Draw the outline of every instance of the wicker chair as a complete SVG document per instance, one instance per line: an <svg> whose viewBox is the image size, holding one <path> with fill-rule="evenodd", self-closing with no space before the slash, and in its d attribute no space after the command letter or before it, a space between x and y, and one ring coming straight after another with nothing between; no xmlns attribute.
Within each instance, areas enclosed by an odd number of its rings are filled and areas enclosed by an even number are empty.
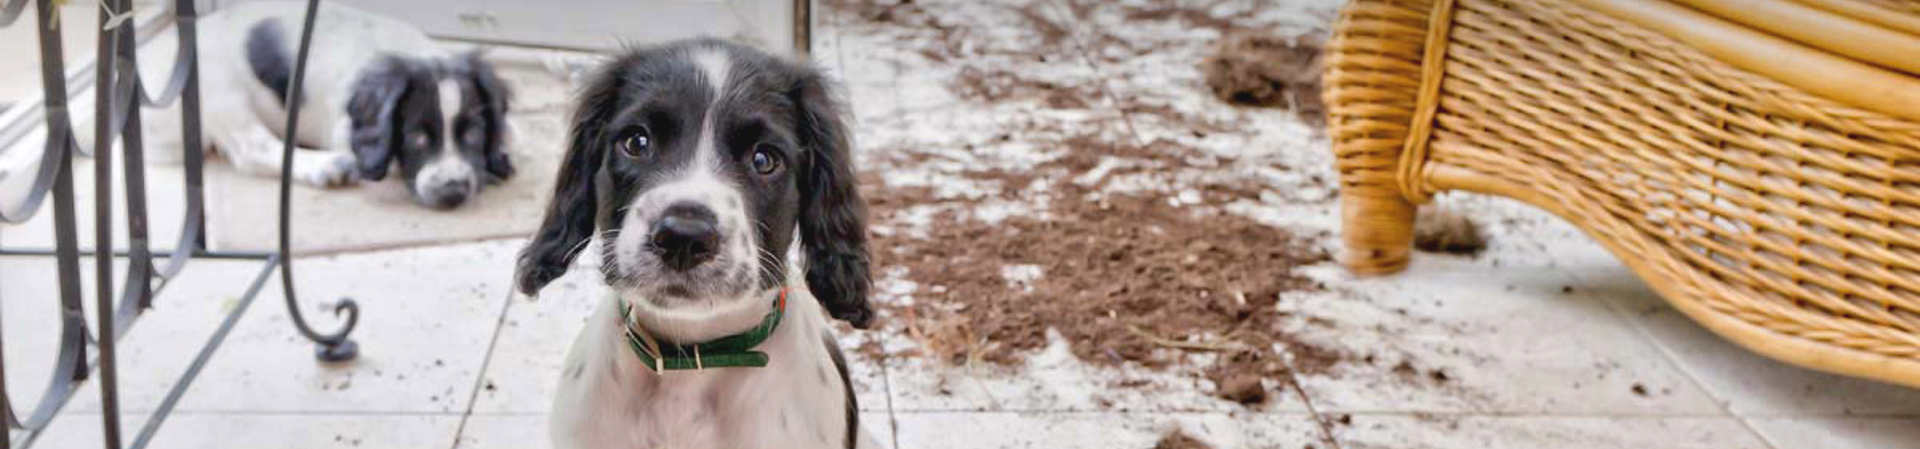
<svg viewBox="0 0 1920 449"><path fill-rule="evenodd" d="M1686 316L1728 339L1766 356L1815 369L1920 387L1920 3L1907 0L1356 0L1346 7L1329 43L1325 97L1341 186L1346 266L1360 274L1390 273L1406 266L1416 206L1438 191L1459 190L1516 198L1567 219L1598 240Z"/></svg>

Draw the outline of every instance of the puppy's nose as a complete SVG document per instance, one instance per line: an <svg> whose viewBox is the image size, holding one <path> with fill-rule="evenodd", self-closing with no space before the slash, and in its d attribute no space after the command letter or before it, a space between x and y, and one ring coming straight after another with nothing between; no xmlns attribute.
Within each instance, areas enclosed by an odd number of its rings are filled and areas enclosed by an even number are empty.
<svg viewBox="0 0 1920 449"><path fill-rule="evenodd" d="M707 207L694 203L678 203L669 207L655 223L648 248L661 258L672 269L683 271L692 268L713 258L719 244L719 234L715 214Z"/></svg>
<svg viewBox="0 0 1920 449"><path fill-rule="evenodd" d="M424 196L431 202L431 206L441 209L450 209L460 206L471 196L472 189L470 182L448 182L439 184L429 189Z"/></svg>

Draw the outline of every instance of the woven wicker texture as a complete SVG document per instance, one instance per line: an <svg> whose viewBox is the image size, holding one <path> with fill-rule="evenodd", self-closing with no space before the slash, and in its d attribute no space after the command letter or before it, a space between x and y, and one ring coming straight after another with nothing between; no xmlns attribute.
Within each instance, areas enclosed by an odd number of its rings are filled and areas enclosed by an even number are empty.
<svg viewBox="0 0 1920 449"><path fill-rule="evenodd" d="M1796 0L1797 2L1828 11L1848 16L1862 22L1871 23L1891 29L1920 35L1920 2L1909 0Z"/></svg>
<svg viewBox="0 0 1920 449"><path fill-rule="evenodd" d="M1855 2L1864 3L1873 6L1883 8L1890 12L1914 16L1920 16L1920 2L1914 2L1910 0L1827 0L1827 2Z"/></svg>
<svg viewBox="0 0 1920 449"><path fill-rule="evenodd" d="M1673 39L1566 2L1513 2L1458 0L1436 17L1432 1L1359 0L1346 7L1329 48L1326 97L1342 186L1348 266L1360 273L1392 272L1404 266L1414 204L1437 190L1467 190L1514 197L1550 211L1576 224L1611 250L1682 312L1720 334L1758 352L1804 366L1920 387L1920 124L1847 106L1729 66ZM1424 68L1432 94L1432 120L1417 120ZM1428 36L1438 36L1445 45L1428 48ZM1423 53L1445 56L1427 65Z"/></svg>

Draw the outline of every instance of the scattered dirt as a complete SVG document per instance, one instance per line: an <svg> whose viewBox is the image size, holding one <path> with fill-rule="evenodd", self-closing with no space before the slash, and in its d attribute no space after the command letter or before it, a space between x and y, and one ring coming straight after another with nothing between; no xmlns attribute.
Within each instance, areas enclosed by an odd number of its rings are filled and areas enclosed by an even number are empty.
<svg viewBox="0 0 1920 449"><path fill-rule="evenodd" d="M1204 208L1172 206L1166 197L1100 193L1099 188L1070 182L1071 175L1087 172L1108 157L1183 166L1183 159L1137 146L1108 144L1088 135L1058 141L1070 149L1063 157L1020 171L981 170L968 173L969 178L998 180L1007 188L1002 195L1017 195L1036 182L1045 182L1053 201L1044 218L1017 215L994 224L943 213L923 238L881 236L877 247L891 249L878 256L883 266L904 266L926 300L901 313L910 317L912 335L922 338L933 352L959 364L980 360L1004 364L1018 363L1021 353L1045 347L1048 327L1060 331L1080 358L1101 363L1137 362L1156 367L1170 360L1156 353L1194 350L1233 353L1270 346L1276 337L1274 304L1282 291L1316 288L1312 282L1291 274L1292 267L1327 260L1327 255L1292 238L1287 231ZM936 202L925 190L873 187L873 207L883 220L906 206ZM1257 195L1257 186L1201 185L1201 201L1215 205ZM1035 279L1015 281L1003 276L1004 267L1037 267ZM1106 179L1153 166L1113 169Z"/></svg>
<svg viewBox="0 0 1920 449"><path fill-rule="evenodd" d="M1206 8L1176 5L1160 5L1149 7L1129 7L1125 17L1129 21L1158 21L1177 20L1186 26L1198 28L1211 28L1221 30L1232 30L1240 26L1230 18L1217 16L1207 11Z"/></svg>
<svg viewBox="0 0 1920 449"><path fill-rule="evenodd" d="M1466 216L1444 207L1436 206L1428 206L1420 209L1416 217L1414 233L1414 246L1423 251L1467 255L1477 255L1487 247L1487 238L1477 222Z"/></svg>
<svg viewBox="0 0 1920 449"><path fill-rule="evenodd" d="M1061 12L1014 6L993 19L1029 28L1011 39L1000 29L976 28L963 14L1002 13L990 5L863 0L830 0L857 21L849 27L907 44L908 59L916 54L954 74L943 82L959 98L973 102L1080 111L1121 110L1125 117L1102 114L1062 122L1009 120L985 142L894 142L895 148L871 149L863 183L873 222L897 231L874 235L875 272L904 269L904 280L914 283L911 303L883 302L896 322L919 346L890 354L872 340L855 349L873 356L925 356L960 365L986 364L1016 366L1049 344L1047 329L1058 331L1076 357L1095 364L1161 367L1206 361L1197 369L1222 398L1250 405L1291 396L1266 387L1284 388L1299 374L1334 374L1344 365L1383 367L1398 357L1373 358L1305 341L1343 325L1321 317L1282 313L1282 293L1323 288L1293 273L1295 267L1329 259L1313 242L1325 235L1299 235L1221 210L1229 203L1292 198L1288 186L1232 175L1221 167L1247 168L1257 163L1191 147L1184 137L1133 140L1134 123L1179 127L1200 141L1216 134L1248 134L1247 124L1201 117L1152 98L1105 98L1108 73L1092 79L1048 78L1031 64L1109 64L1152 54L1194 55L1205 48L1204 39L1145 39L1101 29L1072 28L1054 20ZM1183 83L1177 88L1221 91L1215 75L1262 80L1243 94L1221 94L1248 103L1292 107L1319 123L1318 72L1314 39L1258 40L1276 29L1233 14L1213 14L1213 7L1134 6L1071 0L1064 3L1074 17L1089 17L1093 9L1117 8L1124 21L1162 21L1187 28L1218 30L1231 54L1216 55L1200 65L1208 84ZM984 195L959 195L930 188L887 186L877 174L902 169L962 178L988 190ZM1001 150L1016 144L1056 158L1029 166L1008 168L1002 156L974 145ZM1408 366L1404 382L1428 386L1452 381L1451 373ZM986 222L973 213L1011 203L1031 208ZM1270 68L1271 53L1285 50L1296 63ZM1123 194L1115 179L1151 179L1144 188L1132 182ZM1257 167L1263 171L1298 172L1277 162ZM1117 381L1112 388L1147 388L1148 382ZM1330 190L1329 182L1314 175L1308 184ZM1383 347L1383 355L1405 352Z"/></svg>
<svg viewBox="0 0 1920 449"><path fill-rule="evenodd" d="M1183 430L1176 429L1164 435L1155 445L1152 449L1212 449L1212 446L1204 442L1186 434Z"/></svg>
<svg viewBox="0 0 1920 449"><path fill-rule="evenodd" d="M1015 8L1015 12L1035 30L1040 33L1042 41L1040 46L1044 48L1059 45L1071 34L1066 25L1053 20L1045 10L1047 2L1034 2L1024 6Z"/></svg>
<svg viewBox="0 0 1920 449"><path fill-rule="evenodd" d="M1325 123L1325 108L1321 99L1321 52L1325 42L1325 35L1315 32L1292 36L1278 36L1264 31L1242 31L1224 37L1216 46L1213 54L1198 65L1215 97L1234 104L1263 107L1284 107L1293 109L1300 119L1310 124L1319 125Z"/></svg>
<svg viewBox="0 0 1920 449"><path fill-rule="evenodd" d="M997 102L1018 99L1038 99L1047 107L1057 109L1076 109L1089 107L1090 101L1101 96L1096 86L1085 85L1075 86L1063 85L1053 82L1029 79L1006 69L984 69L973 67L964 67L953 81L951 89L962 98L985 102Z"/></svg>
<svg viewBox="0 0 1920 449"><path fill-rule="evenodd" d="M1645 397L1649 395L1648 389L1644 385L1640 383L1635 383L1631 385L1631 389L1632 393L1638 396Z"/></svg>

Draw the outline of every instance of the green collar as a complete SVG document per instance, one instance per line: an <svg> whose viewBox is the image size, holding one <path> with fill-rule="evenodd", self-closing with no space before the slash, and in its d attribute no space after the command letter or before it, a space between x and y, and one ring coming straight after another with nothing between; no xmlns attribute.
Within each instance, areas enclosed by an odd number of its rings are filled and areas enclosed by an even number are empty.
<svg viewBox="0 0 1920 449"><path fill-rule="evenodd" d="M766 340L779 325L786 307L787 289L782 288L772 302L771 309L760 324L744 332L704 342L683 345L655 338L631 322L629 306L622 302L620 318L622 320L626 339L631 349L648 368L656 372L721 367L763 367L769 362L766 353L752 350Z"/></svg>

